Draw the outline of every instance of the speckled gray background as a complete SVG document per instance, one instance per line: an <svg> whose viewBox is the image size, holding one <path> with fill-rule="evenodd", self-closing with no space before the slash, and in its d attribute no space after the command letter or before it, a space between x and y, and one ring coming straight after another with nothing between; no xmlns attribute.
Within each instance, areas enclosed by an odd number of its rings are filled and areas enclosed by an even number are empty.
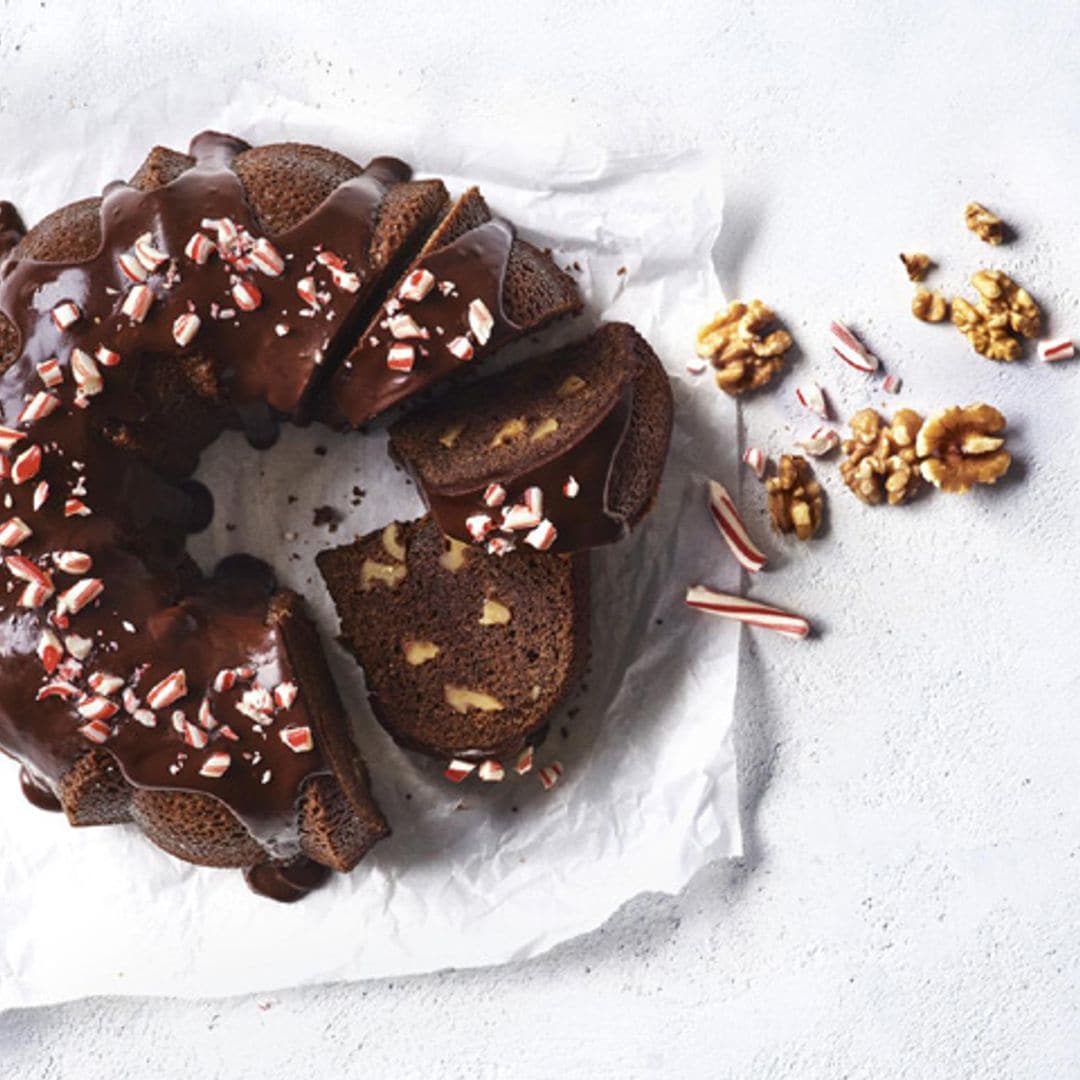
<svg viewBox="0 0 1080 1080"><path fill-rule="evenodd" d="M25 118L28 135L65 109L88 112L157 80L257 78L301 99L354 108L361 129L367 88L398 94L402 122L434 113L463 128L563 124L616 146L709 143L724 152L729 206L719 267L730 295L759 295L779 307L802 347L795 371L773 395L744 407L748 437L776 451L788 444L793 385L812 372L845 411L883 398L829 358L823 327L837 315L858 326L906 384L901 402L923 408L985 398L1007 411L1018 465L1006 484L964 499L930 498L899 512L865 509L839 487L833 466L821 470L831 497L829 533L807 549L769 542L775 565L757 592L814 616L822 635L802 645L757 634L744 640L738 723L748 855L742 865L710 867L678 898L640 897L596 933L525 965L213 1002L106 1000L0 1015L0 1075L7 1077L473 1076L1060 1077L1080 1075L1077 999L1080 893L1076 881L1078 748L1075 545L1080 500L1079 365L998 367L971 355L952 329L915 325L896 251L921 246L941 259L940 283L952 291L980 264L1012 269L1048 307L1053 331L1079 335L1078 10L1070 4L780 4L582 5L556 0L508 15L506 4L289 5L4 3L0 8L0 110ZM993 253L962 230L962 206L973 196L1001 209L1021 233L1017 245ZM763 533L761 491L749 480L741 494L752 528ZM72 896L72 917L93 919Z"/></svg>

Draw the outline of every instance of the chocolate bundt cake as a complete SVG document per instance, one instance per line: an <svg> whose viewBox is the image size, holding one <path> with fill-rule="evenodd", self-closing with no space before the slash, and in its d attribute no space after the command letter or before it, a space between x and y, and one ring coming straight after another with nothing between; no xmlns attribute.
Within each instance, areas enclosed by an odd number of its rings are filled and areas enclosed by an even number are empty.
<svg viewBox="0 0 1080 1080"><path fill-rule="evenodd" d="M499 559L446 538L430 515L420 520L375 531L346 546L322 552L316 560L340 615L342 644L354 654L364 671L373 712L398 743L446 761L496 761L505 767L517 763L523 751L543 741L550 713L582 676L588 653L588 556L545 556L525 547Z"/></svg>
<svg viewBox="0 0 1080 1080"><path fill-rule="evenodd" d="M463 365L478 363L504 345L562 316L576 314L582 309L582 300L572 279L557 268L550 256L516 237L510 224L494 218L478 189L472 188L459 199L429 238L416 259L364 331L358 343L333 376L325 417L330 424L359 426L408 397L463 369Z"/></svg>
<svg viewBox="0 0 1080 1080"><path fill-rule="evenodd" d="M648 343L627 323L608 323L584 340L472 383L395 423L390 430L390 451L409 468L442 532L462 542L483 545L490 554L504 554L518 544L565 554L616 541L645 516L655 499L670 442L673 406L669 378Z"/></svg>
<svg viewBox="0 0 1080 1080"><path fill-rule="evenodd" d="M258 445L270 442L277 419L303 417L324 373L331 370L446 208L446 193L440 181L411 182L406 164L378 158L365 168L322 148L289 144L255 148L228 136L205 132L186 155L157 148L130 181L53 213L27 234L11 206L0 204L0 484L5 508L0 533L5 588L0 593L0 748L21 763L24 790L37 805L63 809L73 825L134 821L151 840L179 857L204 865L244 867L254 888L287 900L303 894L329 869L349 870L388 829L373 799L313 629L297 597L233 561L207 581L183 554L184 533L207 522L210 502L202 490L184 482L202 450L227 425L243 426Z"/></svg>

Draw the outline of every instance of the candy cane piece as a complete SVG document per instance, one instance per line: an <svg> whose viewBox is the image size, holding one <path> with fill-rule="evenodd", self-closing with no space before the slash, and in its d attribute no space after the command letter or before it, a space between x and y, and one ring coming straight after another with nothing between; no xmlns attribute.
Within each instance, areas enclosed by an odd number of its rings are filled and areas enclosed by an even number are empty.
<svg viewBox="0 0 1080 1080"><path fill-rule="evenodd" d="M762 569L767 561L767 556L753 542L738 511L726 490L719 482L709 480L709 510L716 524L736 559L749 573L756 573Z"/></svg>
<svg viewBox="0 0 1080 1080"><path fill-rule="evenodd" d="M802 617L773 606L735 595L719 593L702 586L693 586L687 590L686 605L711 614L771 630L794 638L805 638L810 632L810 623Z"/></svg>
<svg viewBox="0 0 1080 1080"><path fill-rule="evenodd" d="M829 412L824 392L820 385L814 381L796 389L795 395L800 405L825 420L829 420Z"/></svg>
<svg viewBox="0 0 1080 1080"><path fill-rule="evenodd" d="M1073 342L1065 338L1057 338L1039 342L1037 349L1040 359L1049 362L1070 359L1074 356L1075 350Z"/></svg>
<svg viewBox="0 0 1080 1080"><path fill-rule="evenodd" d="M835 354L855 369L865 373L871 373L878 369L879 361L854 334L847 326L835 320L830 326L831 345Z"/></svg>
<svg viewBox="0 0 1080 1080"><path fill-rule="evenodd" d="M764 452L758 447L748 447L744 452L742 458L743 462L751 469L759 480L763 479L767 466L768 460Z"/></svg>

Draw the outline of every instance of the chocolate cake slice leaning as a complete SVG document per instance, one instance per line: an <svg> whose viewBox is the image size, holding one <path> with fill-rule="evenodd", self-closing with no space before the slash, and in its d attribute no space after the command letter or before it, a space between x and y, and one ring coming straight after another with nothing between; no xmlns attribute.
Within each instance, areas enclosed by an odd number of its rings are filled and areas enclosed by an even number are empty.
<svg viewBox="0 0 1080 1080"><path fill-rule="evenodd" d="M560 317L578 313L583 305L575 283L543 251L516 237L509 223L494 218L478 189L472 188L459 199L428 239L417 258L364 331L357 344L332 378L322 417L333 426L362 425L404 399L461 370L466 365L476 365L503 345Z"/></svg>
<svg viewBox="0 0 1080 1080"><path fill-rule="evenodd" d="M434 520L429 515L415 522L389 525L346 546L322 552L316 560L336 605L341 624L341 641L363 667L373 710L380 723L402 745L444 760L514 762L526 748L543 741L551 710L573 689L587 661L589 612L587 556L548 557L525 548L498 560L445 538Z"/></svg>
<svg viewBox="0 0 1080 1080"><path fill-rule="evenodd" d="M433 516L446 535L498 555L523 545L544 551L569 553L616 541L648 513L659 485L670 440L673 407L670 385L661 363L645 340L627 323L608 323L584 340L466 385L395 423L390 430L390 449L413 473Z"/></svg>

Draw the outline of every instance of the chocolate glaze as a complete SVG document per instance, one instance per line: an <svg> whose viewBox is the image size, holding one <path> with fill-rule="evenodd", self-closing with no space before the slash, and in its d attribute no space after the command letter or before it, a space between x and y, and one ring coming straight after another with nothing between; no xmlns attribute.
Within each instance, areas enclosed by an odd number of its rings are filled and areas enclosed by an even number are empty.
<svg viewBox="0 0 1080 1080"><path fill-rule="evenodd" d="M0 379L0 423L22 435L4 456L0 520L19 517L33 533L0 553L31 560L56 588L38 607L19 604L25 584L8 563L0 566L0 747L22 764L23 790L35 805L56 809L64 775L92 747L79 706L100 695L118 707L103 745L135 788L206 793L226 804L274 860L294 860L298 853L296 801L308 778L330 771L320 747L296 753L277 734L284 727L317 727L301 685L293 703L254 717L243 693L295 682L283 630L267 616L273 572L232 563L185 595L177 534L206 524L212 511L204 490L165 482L135 457L100 438L103 425L115 419L141 419L148 411L137 390L138 368L158 355L197 351L214 356L229 404L266 432L271 415L295 415L319 366L336 358L378 279L367 259L377 208L387 187L409 176L408 166L393 159L378 159L356 178L340 185L314 212L272 242L286 263L279 278L242 263L229 266L216 254L202 267L183 254L194 232L214 233L206 219L228 219L253 237L262 235L229 163L247 144L228 136L204 132L190 144L195 165L163 188L145 193L123 184L109 185L101 205L101 249L84 263L48 263L17 257L22 225L8 203L0 208L0 311L16 326L20 351ZM131 286L117 261L145 233L167 258L146 282L156 298L144 322L133 322L120 311ZM104 390L79 402L71 362L75 347L92 355L100 345L119 353L120 364L100 368ZM62 372L55 411L37 420L19 419L27 400L46 389L37 367L55 356ZM187 692L175 702L133 717L134 700L145 710L148 690L171 672L184 670ZM356 291L337 288L315 255L332 239L333 250L360 281ZM104 583L101 596L79 611L61 611L59 599L65 589L92 577ZM20 484L7 476L13 461L33 444L44 451L39 473ZM63 665L50 675L37 652L44 632L65 643ZM240 311L229 290L238 279L258 285L263 303L254 311ZM173 340L174 319L193 310L202 321L187 350ZM65 573L55 555L83 551L94 560L90 571ZM66 300L78 305L80 318L66 330L53 321L54 308ZM314 276L320 294L316 311L297 295L297 280ZM123 686L98 695L88 681L93 672L117 676ZM213 753L229 753L230 764L222 777L199 772ZM228 689L213 689L218 671L245 667L251 670ZM38 697L43 687L60 679L74 687L74 697ZM288 872L295 889L314 887L318 875L297 866ZM68 516L64 502L79 498L92 512ZM49 485L43 506L34 499L42 480ZM211 312L230 308L237 314L216 319Z"/></svg>
<svg viewBox="0 0 1080 1080"><path fill-rule="evenodd" d="M488 513L498 521L499 511L488 509L482 497L489 484L499 482L507 491L506 507L523 501L525 489L538 486L543 494L543 514L557 529L556 539L548 550L557 553L580 551L614 542L627 533L627 523L609 504L609 492L612 470L627 432L633 408L634 389L631 381L593 429L561 453L520 474L493 473L464 489L434 489L416 477L418 485L434 517L447 535L467 543L474 542L464 522L472 515ZM579 490L575 498L568 498L563 489L569 476L578 482Z"/></svg>
<svg viewBox="0 0 1080 1080"><path fill-rule="evenodd" d="M59 800L46 784L35 779L24 765L19 770L20 788L29 802L40 809L52 812L58 812L62 810L62 806Z"/></svg>
<svg viewBox="0 0 1080 1080"><path fill-rule="evenodd" d="M421 301L403 301L394 296L383 306L379 329L362 340L339 367L332 381L331 394L334 409L348 425L359 426L401 401L460 369L463 363L478 362L521 332L506 314L502 300L504 282L513 239L512 227L502 220L490 220L422 258L412 269L427 269L438 283ZM413 369L405 373L387 368L387 351L395 340L386 325L387 318L398 313L411 315L429 336L422 339L407 339L418 351ZM470 331L468 312L471 301L481 299L495 321L489 339L482 345ZM471 361L462 361L446 347L457 336L468 336L475 351ZM438 286L442 283L453 284L453 292Z"/></svg>
<svg viewBox="0 0 1080 1080"><path fill-rule="evenodd" d="M305 897L309 892L325 883L329 875L329 869L303 856L287 862L271 862L263 863L244 869L244 877L250 889L257 894L285 903L295 902Z"/></svg>

